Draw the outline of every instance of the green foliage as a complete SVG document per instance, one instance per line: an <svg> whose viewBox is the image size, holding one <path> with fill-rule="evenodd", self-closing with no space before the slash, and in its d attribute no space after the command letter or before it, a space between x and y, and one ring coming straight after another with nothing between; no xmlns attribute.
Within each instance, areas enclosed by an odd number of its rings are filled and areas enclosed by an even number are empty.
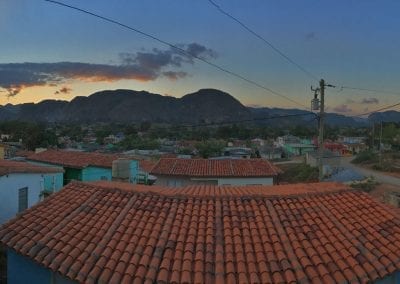
<svg viewBox="0 0 400 284"><path fill-rule="evenodd" d="M351 161L352 163L357 164L368 164L377 163L379 159L378 155L372 151L370 150L366 150L368 151L359 152L361 153L357 154L356 158Z"/></svg>
<svg viewBox="0 0 400 284"><path fill-rule="evenodd" d="M126 137L125 138L125 139L118 144L118 147L122 150L140 149L143 150L153 150L159 148L160 145L158 141L153 139L145 138L141 138L135 135L130 135Z"/></svg>
<svg viewBox="0 0 400 284"><path fill-rule="evenodd" d="M375 178L371 176L365 180L357 182L353 182L350 186L355 189L361 190L365 192L369 192L373 190L379 184L375 179Z"/></svg>
<svg viewBox="0 0 400 284"><path fill-rule="evenodd" d="M308 182L314 182L318 181L318 168L307 165L302 163L303 164L290 164L280 165L279 167L283 169L284 173L280 176L280 181L283 182L293 183Z"/></svg>
<svg viewBox="0 0 400 284"><path fill-rule="evenodd" d="M11 134L12 138L9 140L17 142L21 139L24 147L29 150L34 150L35 148L42 147L57 146L57 139L56 135L54 131L50 129L46 129L46 126L42 124L28 122L16 121L7 121L0 123L0 132L4 133Z"/></svg>
<svg viewBox="0 0 400 284"><path fill-rule="evenodd" d="M221 155L221 153L224 147L225 147L225 143L222 141L214 140L210 140L208 141L201 142L196 145L196 147L199 151L199 155L203 158L208 158L213 156L217 156Z"/></svg>

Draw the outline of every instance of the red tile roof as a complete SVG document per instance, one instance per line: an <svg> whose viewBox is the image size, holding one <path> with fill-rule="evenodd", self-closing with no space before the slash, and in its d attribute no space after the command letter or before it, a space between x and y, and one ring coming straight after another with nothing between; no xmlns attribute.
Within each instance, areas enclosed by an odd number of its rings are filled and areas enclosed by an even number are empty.
<svg viewBox="0 0 400 284"><path fill-rule="evenodd" d="M282 171L265 159L222 159L218 160L208 159L190 159L168 158L161 158L151 171L151 174L158 175L158 174L165 175L181 176L202 177L266 177L275 176Z"/></svg>
<svg viewBox="0 0 400 284"><path fill-rule="evenodd" d="M100 182L93 184L73 182L41 203L29 209L0 228L0 243L50 269L78 282L125 283L195 283L335 283L375 281L400 270L400 217L395 211L371 198L368 194L350 190L342 185L329 183L300 185L229 187L195 186L177 189Z"/></svg>
<svg viewBox="0 0 400 284"><path fill-rule="evenodd" d="M0 159L0 176L1 176L14 173L52 173L63 172L62 168L51 167L39 166L30 164L26 162L13 161Z"/></svg>
<svg viewBox="0 0 400 284"><path fill-rule="evenodd" d="M45 151L31 155L26 159L34 161L43 162L57 165L61 165L66 167L79 168L84 168L90 166L94 166L108 168L112 168L112 162L121 156L115 155L97 153L93 153L74 151L48 150Z"/></svg>
<svg viewBox="0 0 400 284"><path fill-rule="evenodd" d="M149 173L152 169L155 166L156 162L148 160L140 159L139 162L139 169L147 173Z"/></svg>

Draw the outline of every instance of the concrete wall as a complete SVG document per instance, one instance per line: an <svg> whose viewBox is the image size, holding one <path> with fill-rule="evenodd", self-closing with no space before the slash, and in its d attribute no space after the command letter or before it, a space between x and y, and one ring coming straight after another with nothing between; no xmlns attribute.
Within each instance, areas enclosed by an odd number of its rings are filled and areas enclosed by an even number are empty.
<svg viewBox="0 0 400 284"><path fill-rule="evenodd" d="M44 284L48 283L57 284L73 284L77 283L52 272L52 271L41 266L34 262L30 259L26 257L20 255L13 251L9 249L7 252L7 282L10 284L21 284L25 283L36 284Z"/></svg>
<svg viewBox="0 0 400 284"><path fill-rule="evenodd" d="M219 178L218 181L218 185L231 185L235 186L254 185L272 185L274 184L273 179L272 177L258 178L252 177L254 178Z"/></svg>
<svg viewBox="0 0 400 284"><path fill-rule="evenodd" d="M28 187L28 208L40 201L40 195L44 187L44 183L45 183L43 174L25 174L11 174L0 177L0 224L14 217L18 212L18 193L20 188Z"/></svg>
<svg viewBox="0 0 400 284"><path fill-rule="evenodd" d="M157 175L157 179L155 183L155 185L165 186L172 187L179 187L194 184L198 184L198 183L191 181L190 178L186 177L180 177L160 175ZM217 184L216 180L214 184Z"/></svg>
<svg viewBox="0 0 400 284"><path fill-rule="evenodd" d="M249 185L273 185L274 181L272 177L258 178L197 178L168 176L162 175L158 175L157 178L156 185L166 186L173 187L181 187L189 185L234 185L238 186Z"/></svg>

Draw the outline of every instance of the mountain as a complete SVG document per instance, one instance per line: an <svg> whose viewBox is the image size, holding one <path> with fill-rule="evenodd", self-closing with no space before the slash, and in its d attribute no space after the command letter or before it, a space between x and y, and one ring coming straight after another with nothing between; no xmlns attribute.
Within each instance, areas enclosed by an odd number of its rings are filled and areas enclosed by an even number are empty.
<svg viewBox="0 0 400 284"><path fill-rule="evenodd" d="M251 118L251 112L237 100L227 93L213 89L202 89L197 92L178 98L154 94L144 91L120 90L110 90L97 92L87 97L75 97L71 102L55 100L46 100L36 104L31 103L27 103L14 106L10 105L0 106L0 120L5 120L18 119L28 121L59 122L111 122L138 122L145 121L175 123L191 123L218 122L236 119L247 119Z"/></svg>
<svg viewBox="0 0 400 284"><path fill-rule="evenodd" d="M369 119L374 122L395 122L400 123L400 112L396 111L385 111L387 112L382 112L374 113L369 116Z"/></svg>
<svg viewBox="0 0 400 284"><path fill-rule="evenodd" d="M256 108L246 107L239 101L229 94L215 89L203 89L179 98L150 93L145 91L121 90L108 90L97 92L87 97L82 96L76 97L71 101L51 100L46 100L39 103L29 103L14 105L8 104L0 107L0 120L17 120L45 122L83 122L87 123L98 122L119 122L126 123L147 121L163 123L193 124L257 119L255 123L274 126L286 127L294 125L316 126L316 116L312 112L296 109L268 108ZM329 112L326 116L326 124L333 126L354 126L359 127L368 125L368 119L353 118ZM382 113L377 113L370 115L369 120L400 121L400 112L390 111ZM281 118L263 119L272 116L282 116ZM291 116L304 113L308 115L291 117Z"/></svg>

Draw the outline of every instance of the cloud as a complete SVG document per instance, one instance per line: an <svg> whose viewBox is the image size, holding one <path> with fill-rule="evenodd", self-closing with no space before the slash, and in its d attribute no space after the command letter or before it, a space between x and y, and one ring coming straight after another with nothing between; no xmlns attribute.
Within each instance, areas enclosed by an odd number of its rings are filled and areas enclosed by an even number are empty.
<svg viewBox="0 0 400 284"><path fill-rule="evenodd" d="M347 99L346 102L347 104L351 104L355 103L355 101L351 99Z"/></svg>
<svg viewBox="0 0 400 284"><path fill-rule="evenodd" d="M337 107L333 108L333 111L340 113L347 113L352 112L352 109L347 106L346 104L341 104L343 105L335 106Z"/></svg>
<svg viewBox="0 0 400 284"><path fill-rule="evenodd" d="M187 73L185 72L179 72L169 71L165 71L167 72L163 72L163 75L169 79L173 81L175 81L180 78L186 77L187 75Z"/></svg>
<svg viewBox="0 0 400 284"><path fill-rule="evenodd" d="M57 86L69 80L77 80L89 82L98 82L102 81L111 82L126 79L126 80L151 81L155 80L160 77L166 77L172 80L175 80L186 77L188 73L178 70L182 69L184 64L194 64L193 58L178 50L171 48L165 50L155 49L148 51L142 51L134 53L120 53L120 64L116 65L108 64L99 64L76 62L34 63L29 62L23 63L6 63L0 64L0 88L5 89L9 96L14 96L21 92L24 88L35 86ZM216 53L212 50L204 46L197 43L183 44L178 46L194 56L206 59L216 58Z"/></svg>
<svg viewBox="0 0 400 284"><path fill-rule="evenodd" d="M72 92L72 88L70 88L65 86L55 92L54 94L68 94Z"/></svg>
<svg viewBox="0 0 400 284"><path fill-rule="evenodd" d="M375 98L365 98L360 102L363 104L379 104L379 99Z"/></svg>

